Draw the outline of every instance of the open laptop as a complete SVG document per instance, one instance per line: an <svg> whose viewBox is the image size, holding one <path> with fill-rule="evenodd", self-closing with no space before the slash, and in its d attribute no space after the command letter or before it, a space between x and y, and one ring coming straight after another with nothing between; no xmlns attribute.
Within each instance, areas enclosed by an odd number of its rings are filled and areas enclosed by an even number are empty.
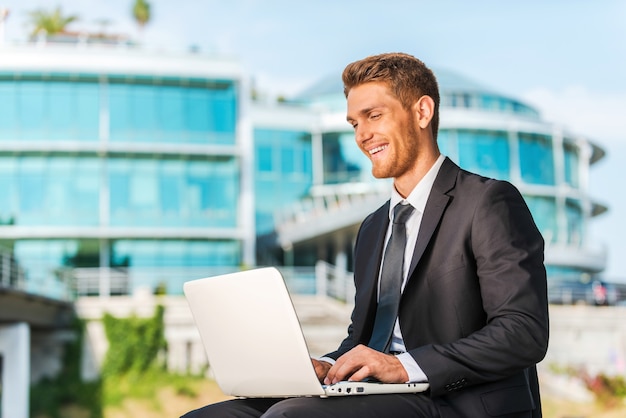
<svg viewBox="0 0 626 418"><path fill-rule="evenodd" d="M282 276L276 268L267 267L184 282L183 288L216 381L225 394L240 397L277 397L361 395L387 393L410 393L421 392L429 388L427 383L388 384L368 382L342 382L324 387L317 379L297 316Z"/></svg>

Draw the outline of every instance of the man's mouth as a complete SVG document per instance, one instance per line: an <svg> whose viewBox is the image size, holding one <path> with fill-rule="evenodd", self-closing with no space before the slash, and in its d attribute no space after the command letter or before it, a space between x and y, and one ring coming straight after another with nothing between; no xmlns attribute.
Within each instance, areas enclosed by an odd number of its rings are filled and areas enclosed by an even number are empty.
<svg viewBox="0 0 626 418"><path fill-rule="evenodd" d="M388 145L384 145L372 149L368 151L370 155L373 155L381 151L382 151L388 147Z"/></svg>

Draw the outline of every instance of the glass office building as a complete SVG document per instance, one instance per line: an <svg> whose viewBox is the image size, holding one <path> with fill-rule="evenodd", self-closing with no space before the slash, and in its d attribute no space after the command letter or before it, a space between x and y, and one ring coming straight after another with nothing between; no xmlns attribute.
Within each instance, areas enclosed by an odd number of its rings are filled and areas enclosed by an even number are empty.
<svg viewBox="0 0 626 418"><path fill-rule="evenodd" d="M0 49L0 191L0 247L11 252L26 274L28 290L56 295L67 283L85 293L126 293L138 286L179 288L181 281L214 272L254 262L253 206L250 199L251 179L242 169L250 158L250 136L241 131L246 112L241 104L242 74L237 63L222 59L206 59L191 54L166 58L161 55L122 50L82 49L78 47L31 47Z"/></svg>
<svg viewBox="0 0 626 418"><path fill-rule="evenodd" d="M388 197L389 183L371 178L369 162L355 146L351 127L345 122L345 103L339 74L323 80L287 103L267 103L251 100L248 78L235 60L192 53L176 54L153 53L117 46L67 45L0 47L0 235L0 248L11 253L25 273L29 290L54 296L63 293L67 284L78 294L125 294L143 286L180 295L183 280L263 264L312 267L320 259L351 271L351 243L362 218ZM442 91L440 150L466 169L513 182L521 189L547 242L546 261L551 276L595 275L605 268L605 252L587 235L590 220L607 209L591 199L588 187L588 169L605 153L589 139L544 121L534 108L445 71L436 71Z"/></svg>

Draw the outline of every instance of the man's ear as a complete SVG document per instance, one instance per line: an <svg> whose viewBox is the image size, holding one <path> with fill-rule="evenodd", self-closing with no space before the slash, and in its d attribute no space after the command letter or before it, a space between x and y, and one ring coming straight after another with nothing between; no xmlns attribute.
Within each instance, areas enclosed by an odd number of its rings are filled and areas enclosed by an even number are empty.
<svg viewBox="0 0 626 418"><path fill-rule="evenodd" d="M434 100L430 96L424 95L414 104L413 109L419 126L423 129L428 127L434 115L435 107Z"/></svg>

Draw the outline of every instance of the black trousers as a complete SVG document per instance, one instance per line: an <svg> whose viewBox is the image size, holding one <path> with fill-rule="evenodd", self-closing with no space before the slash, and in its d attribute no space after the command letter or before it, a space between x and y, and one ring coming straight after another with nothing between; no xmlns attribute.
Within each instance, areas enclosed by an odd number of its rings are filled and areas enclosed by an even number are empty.
<svg viewBox="0 0 626 418"><path fill-rule="evenodd" d="M257 418L261 417L266 418L286 417L295 418L385 418L389 417L400 418L436 418L440 416L435 405L429 397L423 394L386 394L384 395L374 395L335 397L326 398L310 397L280 399L272 398L261 398L235 399L209 405L186 414L181 418Z"/></svg>

